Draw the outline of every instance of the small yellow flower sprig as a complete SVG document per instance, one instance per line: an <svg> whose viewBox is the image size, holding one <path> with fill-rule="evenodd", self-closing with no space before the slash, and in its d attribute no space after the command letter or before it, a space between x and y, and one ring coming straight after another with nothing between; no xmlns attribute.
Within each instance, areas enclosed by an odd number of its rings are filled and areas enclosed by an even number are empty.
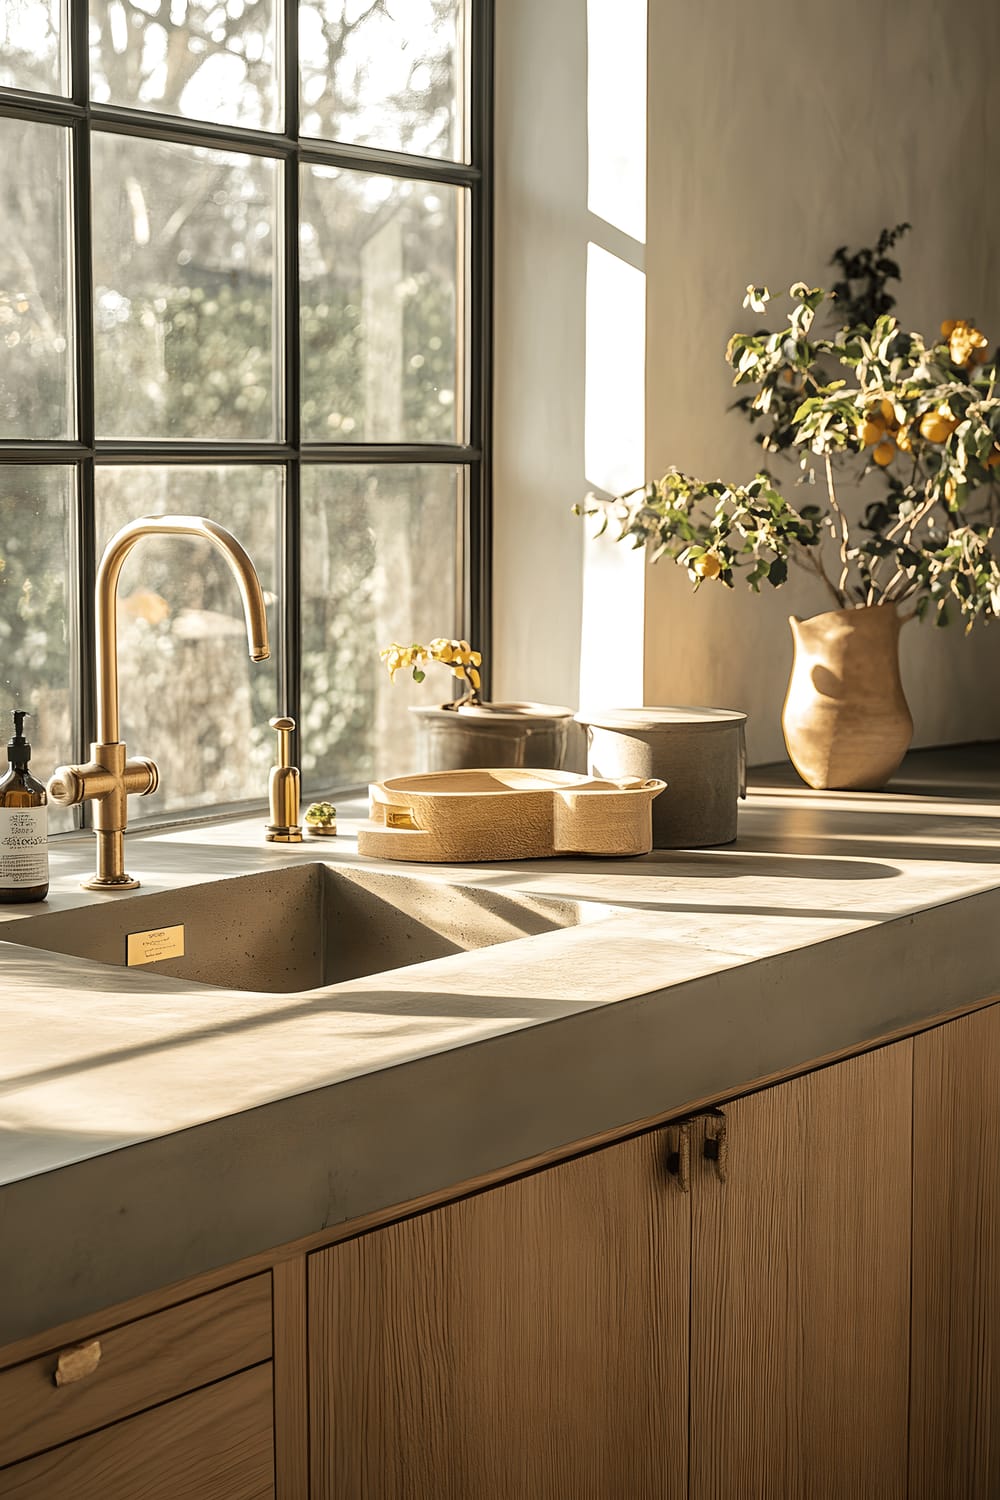
<svg viewBox="0 0 1000 1500"><path fill-rule="evenodd" d="M478 703L481 678L478 670L482 661L481 653L473 650L467 641L435 638L425 646L417 643L407 646L394 643L379 652L380 658L385 664L393 681L398 670L409 670L417 683L422 682L426 676L422 665L429 661L435 661L450 668L456 677L468 684L465 700L472 703Z"/></svg>

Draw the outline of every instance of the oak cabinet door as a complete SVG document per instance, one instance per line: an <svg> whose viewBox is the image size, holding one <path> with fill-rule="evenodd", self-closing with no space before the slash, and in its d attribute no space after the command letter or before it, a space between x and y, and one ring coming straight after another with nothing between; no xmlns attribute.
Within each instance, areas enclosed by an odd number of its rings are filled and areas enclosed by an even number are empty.
<svg viewBox="0 0 1000 1500"><path fill-rule="evenodd" d="M904 1042L838 1064L725 1105L726 1139L717 1165L701 1159L692 1189L691 1500L861 1500L904 1500L907 1470L912 1043ZM719 1126L709 1119L703 1127L710 1136Z"/></svg>
<svg viewBox="0 0 1000 1500"><path fill-rule="evenodd" d="M911 1449L911 1494L914 1500L994 1500L1000 1495L1000 1006L992 1006L923 1034L914 1041L913 1343Z"/></svg>
<svg viewBox="0 0 1000 1500"><path fill-rule="evenodd" d="M598 1151L311 1255L308 1288L313 1496L317 1500L447 1500L686 1500L690 1199L667 1173L668 1133L661 1130Z"/></svg>

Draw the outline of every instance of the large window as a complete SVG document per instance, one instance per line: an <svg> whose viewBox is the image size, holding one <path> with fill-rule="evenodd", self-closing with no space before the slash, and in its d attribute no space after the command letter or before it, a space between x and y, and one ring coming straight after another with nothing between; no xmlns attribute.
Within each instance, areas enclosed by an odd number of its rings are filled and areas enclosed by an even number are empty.
<svg viewBox="0 0 1000 1500"><path fill-rule="evenodd" d="M29 708L37 774L86 755L94 734L93 591L96 563L108 538L129 519L153 513L203 513L232 530L253 557L270 605L272 661L249 664L239 596L221 557L199 540L144 538L129 556L118 588L122 734L131 750L159 761L162 790L130 808L132 817L262 798L274 743L267 719L281 711L299 721L296 753L310 791L352 785L413 762L409 713L418 690L391 687L376 655L383 644L462 632L487 648L490 0L2 0L0 31L0 704ZM423 701L443 697L444 681L427 681Z"/></svg>

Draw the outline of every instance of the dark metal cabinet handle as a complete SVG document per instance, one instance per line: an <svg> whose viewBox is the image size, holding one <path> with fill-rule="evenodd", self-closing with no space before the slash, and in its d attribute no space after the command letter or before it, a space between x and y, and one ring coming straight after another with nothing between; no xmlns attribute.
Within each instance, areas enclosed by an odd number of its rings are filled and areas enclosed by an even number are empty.
<svg viewBox="0 0 1000 1500"><path fill-rule="evenodd" d="M667 1155L666 1166L669 1173L676 1178L678 1188L685 1193L690 1192L690 1121L686 1120L673 1128L671 1132L674 1137Z"/></svg>
<svg viewBox="0 0 1000 1500"><path fill-rule="evenodd" d="M703 1156L714 1164L716 1175L721 1184L726 1182L728 1171L728 1154L727 1121L723 1112L717 1108L706 1113L706 1132L703 1145Z"/></svg>

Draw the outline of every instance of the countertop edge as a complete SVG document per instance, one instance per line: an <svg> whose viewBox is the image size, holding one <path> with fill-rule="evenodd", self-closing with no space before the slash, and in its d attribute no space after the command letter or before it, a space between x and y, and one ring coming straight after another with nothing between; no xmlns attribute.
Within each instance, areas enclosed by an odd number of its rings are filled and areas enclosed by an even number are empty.
<svg viewBox="0 0 1000 1500"><path fill-rule="evenodd" d="M156 1289L408 1202L582 1143L684 1112L691 1104L730 1097L844 1054L926 1027L954 1012L974 1007L1000 992L1000 959L994 934L1000 926L1000 886L659 989L366 1073L0 1187L0 1282L8 1292L0 1312L0 1346Z"/></svg>

